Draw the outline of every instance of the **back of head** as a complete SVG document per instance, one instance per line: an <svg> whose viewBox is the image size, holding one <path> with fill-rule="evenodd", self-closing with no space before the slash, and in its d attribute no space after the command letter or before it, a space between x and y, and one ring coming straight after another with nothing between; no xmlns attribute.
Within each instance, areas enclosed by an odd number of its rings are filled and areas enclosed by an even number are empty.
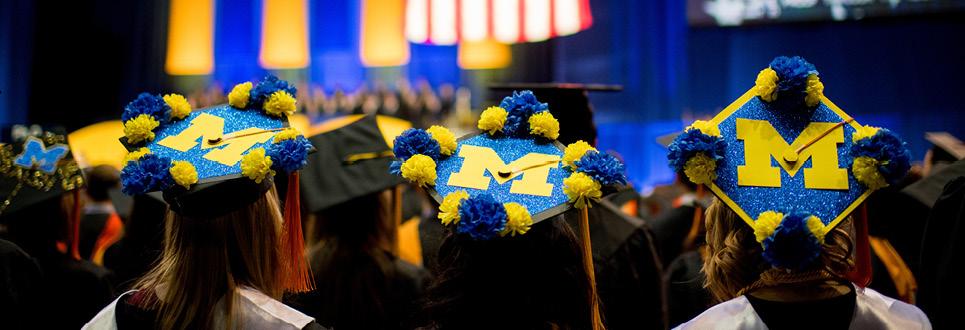
<svg viewBox="0 0 965 330"><path fill-rule="evenodd" d="M85 170L85 174L87 178L86 185L87 194L94 202L102 202L110 200L109 193L110 190L119 188L120 184L120 172L116 169L108 165L99 165Z"/></svg>
<svg viewBox="0 0 965 330"><path fill-rule="evenodd" d="M582 265L581 249L573 232L563 219L558 217L533 226L525 235L484 240L474 240L464 235L451 234L445 238L439 252L439 270L428 292L427 317L432 326L445 329L488 328L515 329L562 328L582 329L590 328L589 284L587 275Z"/></svg>

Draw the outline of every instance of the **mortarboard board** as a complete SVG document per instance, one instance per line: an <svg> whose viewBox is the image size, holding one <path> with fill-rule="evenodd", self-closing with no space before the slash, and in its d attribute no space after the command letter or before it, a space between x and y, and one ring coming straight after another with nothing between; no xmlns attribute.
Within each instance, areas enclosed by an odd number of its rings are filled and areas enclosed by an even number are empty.
<svg viewBox="0 0 965 330"><path fill-rule="evenodd" d="M872 191L894 183L902 177L909 168L910 156L903 142L892 132L886 129L861 125L823 95L824 87L814 66L799 57L777 57L759 74L755 86L709 121L697 121L678 136L669 148L668 161L676 171L684 173L694 183L705 185L754 229L763 248L763 257L774 267L793 270L801 269L811 264L819 254L824 235L852 213Z"/></svg>
<svg viewBox="0 0 965 330"><path fill-rule="evenodd" d="M183 96L172 94L162 96L143 93L125 107L122 117L125 135L120 140L130 152L121 171L122 191L131 195L161 192L171 211L189 218L205 218L223 215L251 204L263 196L272 186L274 173L289 173L284 211L288 248L292 260L300 260L303 247L300 219L298 172L306 163L313 146L297 130L290 128L287 119L295 110L295 88L287 82L269 75L257 84L247 82L234 86L228 97L229 103L193 111ZM296 271L295 291L308 288L307 269Z"/></svg>
<svg viewBox="0 0 965 330"><path fill-rule="evenodd" d="M925 139L948 154L956 160L960 160L965 159L965 145L956 137L948 132L926 132Z"/></svg>
<svg viewBox="0 0 965 330"><path fill-rule="evenodd" d="M549 110L559 122L561 129L558 141L564 144L568 144L581 140L592 144L596 143L597 136L595 123L593 119L593 110L589 99L588 92L617 92L622 90L622 86L616 85L561 83L508 83L491 85L490 89L498 91L497 96L504 96L515 90L529 90L539 95L541 100L545 101L550 105Z"/></svg>

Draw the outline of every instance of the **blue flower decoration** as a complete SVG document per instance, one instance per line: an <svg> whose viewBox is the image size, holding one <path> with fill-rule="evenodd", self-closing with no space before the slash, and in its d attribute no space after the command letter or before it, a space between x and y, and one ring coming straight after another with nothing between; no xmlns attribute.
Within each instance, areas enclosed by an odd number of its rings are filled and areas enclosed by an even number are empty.
<svg viewBox="0 0 965 330"><path fill-rule="evenodd" d="M724 155L725 143L721 137L712 136L702 133L699 129L691 128L676 137L669 147L668 159L670 167L676 172L682 172L685 164L692 157L698 153L704 153L709 157L717 161L721 160Z"/></svg>
<svg viewBox="0 0 965 330"><path fill-rule="evenodd" d="M532 92L528 90L518 92L514 91L512 95L505 97L501 102L499 106L509 112L503 128L503 132L510 136L514 136L524 135L529 133L529 125L528 121L530 116L536 113L547 111L548 107L547 103L540 103Z"/></svg>
<svg viewBox="0 0 965 330"><path fill-rule="evenodd" d="M772 234L763 240L763 258L772 265L779 268L794 270L801 270L811 265L819 256L822 248L821 244L808 228L806 223L810 215L802 212L793 212L785 216Z"/></svg>
<svg viewBox="0 0 965 330"><path fill-rule="evenodd" d="M120 176L122 187L122 192L129 195L140 195L148 192L167 189L175 183L169 171L171 164L171 159L166 157L160 157L155 154L146 154L136 161L130 161L122 170Z"/></svg>
<svg viewBox="0 0 965 330"><path fill-rule="evenodd" d="M438 161L441 156L439 143L428 134L425 130L411 128L404 131L402 134L395 138L393 150L395 157L404 161L416 154L426 155L434 160Z"/></svg>
<svg viewBox="0 0 965 330"><path fill-rule="evenodd" d="M397 160L395 160L390 163L389 168L389 173L395 175L401 175L401 168L402 162Z"/></svg>
<svg viewBox="0 0 965 330"><path fill-rule="evenodd" d="M881 161L878 169L888 184L894 184L904 176L910 168L910 162L911 156L904 141L892 131L882 128L874 136L856 141L851 147L852 160L858 157L865 156Z"/></svg>
<svg viewBox="0 0 965 330"><path fill-rule="evenodd" d="M272 94L278 91L285 91L293 97L296 96L297 89L287 81L279 79L273 75L268 75L249 91L249 108L253 108L260 109L264 101L268 99Z"/></svg>
<svg viewBox="0 0 965 330"><path fill-rule="evenodd" d="M293 139L289 139L268 145L266 149L266 153L272 160L274 168L287 172L291 172L299 170L307 164L307 158L308 154L313 148L312 144L303 136L299 136Z"/></svg>
<svg viewBox="0 0 965 330"><path fill-rule="evenodd" d="M157 95L153 95L148 93L140 93L137 98L126 105L122 114L122 122L126 122L142 114L146 114L152 117L163 125L169 122L171 109L164 101L162 97Z"/></svg>
<svg viewBox="0 0 965 330"><path fill-rule="evenodd" d="M624 185L628 182L625 173L624 164L615 157L609 154L600 152L595 152L591 151L586 153L585 155L575 162L575 164L579 171L591 176L595 180L605 186L619 184Z"/></svg>
<svg viewBox="0 0 965 330"><path fill-rule="evenodd" d="M456 228L456 232L460 234L468 234L472 239L479 240L487 240L496 237L505 227L507 219L507 214L503 205L495 200L491 195L485 194L481 194L470 198L463 201L459 208L460 221Z"/></svg>
<svg viewBox="0 0 965 330"><path fill-rule="evenodd" d="M804 92L807 85L807 79L809 75L818 73L815 66L799 56L790 57L780 56L772 60L769 66L776 72L779 79L778 86L778 90L782 92L787 91Z"/></svg>

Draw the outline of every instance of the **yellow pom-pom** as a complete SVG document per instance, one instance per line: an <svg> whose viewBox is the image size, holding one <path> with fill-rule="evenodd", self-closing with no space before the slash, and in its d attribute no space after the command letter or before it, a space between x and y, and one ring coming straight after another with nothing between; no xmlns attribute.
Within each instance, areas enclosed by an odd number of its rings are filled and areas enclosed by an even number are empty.
<svg viewBox="0 0 965 330"><path fill-rule="evenodd" d="M241 166L242 174L260 184L266 177L274 176L275 172L271 168L273 162L269 156L266 156L264 148L256 148L244 155L241 161Z"/></svg>
<svg viewBox="0 0 965 330"><path fill-rule="evenodd" d="M435 185L434 184L437 177L436 168L436 163L431 157L421 154L417 154L412 156L401 164L401 175L406 179L423 187Z"/></svg>
<svg viewBox="0 0 965 330"><path fill-rule="evenodd" d="M479 120L477 124L478 129L488 132L491 135L502 131L504 125L508 115L508 112L503 108L495 106L491 106L482 112Z"/></svg>
<svg viewBox="0 0 965 330"><path fill-rule="evenodd" d="M429 128L425 131L432 136L432 138L438 142L440 146L440 151L442 155L449 156L453 154L457 146L456 136L449 130L447 128L440 126L434 125Z"/></svg>
<svg viewBox="0 0 965 330"><path fill-rule="evenodd" d="M559 136L560 126L556 118L548 111L544 111L530 116L528 122L530 126L530 133L531 135L543 137L552 140L556 140Z"/></svg>
<svg viewBox="0 0 965 330"><path fill-rule="evenodd" d="M590 151L597 152L597 150L586 142L582 140L579 140L566 146L562 160L564 166L569 168L573 170L576 170L575 162L582 158L586 153Z"/></svg>
<svg viewBox="0 0 965 330"><path fill-rule="evenodd" d="M876 159L866 156L862 156L854 159L851 169L856 180L864 185L871 190L877 190L888 186L888 184L883 176L878 169L880 162Z"/></svg>
<svg viewBox="0 0 965 330"><path fill-rule="evenodd" d="M295 128L290 127L277 133L274 137L273 142L277 143L282 141L294 139L302 134Z"/></svg>
<svg viewBox="0 0 965 330"><path fill-rule="evenodd" d="M819 104L823 95L824 85L816 74L812 74L808 76L807 82L806 93L805 101L807 106L811 107L815 106Z"/></svg>
<svg viewBox="0 0 965 330"><path fill-rule="evenodd" d="M869 138L875 135L881 128L868 125L858 127L852 135L852 142L856 142L862 139Z"/></svg>
<svg viewBox="0 0 965 330"><path fill-rule="evenodd" d="M811 215L806 221L806 225L809 230L819 242L823 244L828 229L818 217Z"/></svg>
<svg viewBox="0 0 965 330"><path fill-rule="evenodd" d="M145 114L141 114L124 123L124 133L127 138L129 143L136 143L153 140L155 136L153 129L157 128L160 123L150 115Z"/></svg>
<svg viewBox="0 0 965 330"><path fill-rule="evenodd" d="M761 243L774 232L785 215L782 213L771 211L765 211L760 214L754 223L753 227L756 240Z"/></svg>
<svg viewBox="0 0 965 330"><path fill-rule="evenodd" d="M717 178L716 169L716 162L704 153L697 153L686 162L684 166L684 173L691 181L697 184L710 184Z"/></svg>
<svg viewBox="0 0 965 330"><path fill-rule="evenodd" d="M702 133L709 136L714 136L716 137L721 135L720 131L716 125L709 121L700 120L697 120L685 129L697 129Z"/></svg>
<svg viewBox="0 0 965 330"><path fill-rule="evenodd" d="M192 110L191 106L184 96L177 94L168 94L163 96L164 101L171 109L171 117L175 119L182 119L186 117L190 114Z"/></svg>
<svg viewBox="0 0 965 330"><path fill-rule="evenodd" d="M451 224L456 224L460 221L459 206L462 201L469 198L469 196L467 192L463 190L458 190L446 195L441 204L440 204L438 217L443 225L447 226Z"/></svg>
<svg viewBox="0 0 965 330"><path fill-rule="evenodd" d="M533 223L532 217L527 208L520 204L512 202L510 203L505 203L504 207L507 214L507 221L503 230L499 234L503 236L509 235L513 236L525 234L529 230Z"/></svg>
<svg viewBox="0 0 965 330"><path fill-rule="evenodd" d="M252 88L252 82L244 82L234 86L228 96L228 104L236 108L243 109L247 106L249 99L250 95L250 91Z"/></svg>
<svg viewBox="0 0 965 330"><path fill-rule="evenodd" d="M568 196L569 202L574 203L574 206L581 209L591 207L590 202L597 201L602 197L601 184L585 174L577 171L562 181L564 185L563 191Z"/></svg>
<svg viewBox="0 0 965 330"><path fill-rule="evenodd" d="M755 90L758 96L763 100L767 102L771 102L777 99L778 91L778 83L779 79L776 72L772 69L768 67L760 71L756 79L755 86Z"/></svg>
<svg viewBox="0 0 965 330"><path fill-rule="evenodd" d="M292 115L296 109L296 99L288 93L284 91L277 91L271 94L264 104L263 107L267 114L278 117L287 116L285 117Z"/></svg>
<svg viewBox="0 0 965 330"><path fill-rule="evenodd" d="M125 165L129 162L132 161L136 161L138 160L145 155L151 153L149 149L145 147L143 147L133 151L129 152L125 157L123 162Z"/></svg>
<svg viewBox="0 0 965 330"><path fill-rule="evenodd" d="M169 171L172 177L177 184L189 190L192 185L198 182L198 175L194 165L187 161L173 161Z"/></svg>

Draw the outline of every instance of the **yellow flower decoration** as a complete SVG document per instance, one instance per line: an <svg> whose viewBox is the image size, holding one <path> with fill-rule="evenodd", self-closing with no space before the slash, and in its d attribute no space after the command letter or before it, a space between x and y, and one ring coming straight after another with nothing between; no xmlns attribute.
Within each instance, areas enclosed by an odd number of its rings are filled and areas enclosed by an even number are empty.
<svg viewBox="0 0 965 330"><path fill-rule="evenodd" d="M862 156L854 159L851 169L856 180L871 190L877 190L888 186L888 184L883 176L878 169L880 162L876 159L866 156Z"/></svg>
<svg viewBox="0 0 965 330"><path fill-rule="evenodd" d="M856 142L862 139L869 138L877 134L880 129L881 128L868 125L864 125L859 127L852 135L852 142Z"/></svg>
<svg viewBox="0 0 965 330"><path fill-rule="evenodd" d="M586 153L590 151L597 152L597 150L586 142L582 140L579 140L566 146L562 160L564 166L569 168L575 171L576 167L575 162L582 158Z"/></svg>
<svg viewBox="0 0 965 330"><path fill-rule="evenodd" d="M530 134L543 137L552 140L556 140L559 136L560 127L559 123L549 111L545 111L530 116L528 122L530 126Z"/></svg>
<svg viewBox="0 0 965 330"><path fill-rule="evenodd" d="M509 113L503 108L496 106L491 106L482 112L479 120L477 124L478 129L485 131L492 135L497 132L501 132Z"/></svg>
<svg viewBox="0 0 965 330"><path fill-rule="evenodd" d="M716 169L716 162L704 153L701 152L696 154L687 161L684 166L684 173L691 181L697 184L710 184L717 178Z"/></svg>
<svg viewBox="0 0 965 330"><path fill-rule="evenodd" d="M171 117L175 119L182 119L186 117L190 114L192 110L191 106L184 96L177 94L168 94L163 96L164 101L171 109Z"/></svg>
<svg viewBox="0 0 965 330"><path fill-rule="evenodd" d="M564 179L563 184L564 184L563 191L568 196L569 202L574 203L574 206L581 209L591 207L590 202L598 201L602 195L600 183L594 180L589 176L581 172L577 172Z"/></svg>
<svg viewBox="0 0 965 330"><path fill-rule="evenodd" d="M778 91L778 83L779 79L776 72L769 67L760 71L755 82L755 90L761 99L767 102L771 102L777 99Z"/></svg>
<svg viewBox="0 0 965 330"><path fill-rule="evenodd" d="M250 91L253 87L251 82L244 82L234 86L228 96L228 104L236 108L243 109L247 106L249 99L250 95Z"/></svg>
<svg viewBox="0 0 965 330"><path fill-rule="evenodd" d="M296 129L291 127L281 131L274 136L273 142L278 143L282 141L294 139L302 134Z"/></svg>
<svg viewBox="0 0 965 330"><path fill-rule="evenodd" d="M774 232L785 215L782 213L771 211L765 211L760 214L754 223L753 227L756 240L761 243Z"/></svg>
<svg viewBox="0 0 965 330"><path fill-rule="evenodd" d="M146 114L141 114L124 123L124 133L127 138L129 143L133 143L135 144L140 142L153 140L155 137L153 130L158 127L160 123L150 115Z"/></svg>
<svg viewBox="0 0 965 330"><path fill-rule="evenodd" d="M296 99L288 93L284 91L277 91L271 94L264 104L263 107L267 114L278 117L292 115L296 109Z"/></svg>
<svg viewBox="0 0 965 330"><path fill-rule="evenodd" d="M451 131L444 127L436 125L434 125L429 128L425 131L432 136L432 138L438 142L440 146L440 151L442 155L449 156L453 154L457 146L457 142L455 136Z"/></svg>
<svg viewBox="0 0 965 330"><path fill-rule="evenodd" d="M819 104L823 95L824 85L816 74L812 74L808 76L806 90L806 94L805 101L807 106L813 107Z"/></svg>
<svg viewBox="0 0 965 330"><path fill-rule="evenodd" d="M194 165L187 161L177 160L172 162L172 165L169 170L170 173L175 182L186 189L190 189L190 186L198 182L198 175Z"/></svg>
<svg viewBox="0 0 965 330"><path fill-rule="evenodd" d="M530 229L533 223L532 217L527 208L520 204L512 202L503 204L507 214L507 221L503 230L498 234L501 236L511 235L512 236L521 235L527 233Z"/></svg>
<svg viewBox="0 0 965 330"><path fill-rule="evenodd" d="M818 217L811 215L806 221L806 225L809 230L819 242L823 244L828 229Z"/></svg>
<svg viewBox="0 0 965 330"><path fill-rule="evenodd" d="M132 161L136 161L138 160L145 155L151 153L149 149L145 147L143 147L133 151L129 152L125 157L123 162L125 165L129 162Z"/></svg>
<svg viewBox="0 0 965 330"><path fill-rule="evenodd" d="M467 192L463 190L458 190L446 195L441 204L440 204L438 217L443 225L447 226L451 224L457 224L460 220L459 209L460 203L464 200L470 198Z"/></svg>
<svg viewBox="0 0 965 330"><path fill-rule="evenodd" d="M274 176L275 172L271 168L273 162L269 156L266 156L264 148L256 148L244 155L241 161L241 166L242 174L260 184L266 177Z"/></svg>
<svg viewBox="0 0 965 330"><path fill-rule="evenodd" d="M416 154L407 159L401 166L401 175L406 179L423 187L434 185L437 177L436 168L436 164L434 160L428 156L420 154Z"/></svg>
<svg viewBox="0 0 965 330"><path fill-rule="evenodd" d="M700 120L697 120L685 129L697 129L702 133L709 136L719 137L721 134L719 129L716 125L709 121Z"/></svg>

